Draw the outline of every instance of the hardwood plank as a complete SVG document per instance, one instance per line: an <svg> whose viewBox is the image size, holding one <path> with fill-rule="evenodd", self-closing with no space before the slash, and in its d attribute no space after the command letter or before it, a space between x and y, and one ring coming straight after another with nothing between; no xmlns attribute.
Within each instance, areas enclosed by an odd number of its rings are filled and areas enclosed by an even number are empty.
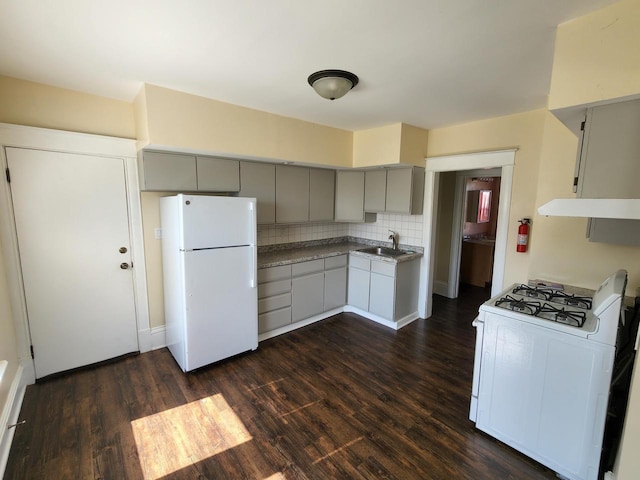
<svg viewBox="0 0 640 480"><path fill-rule="evenodd" d="M182 373L166 348L28 386L20 417L28 422L17 428L4 479L66 478L75 479L245 479L270 480L293 479L485 479L506 478L538 480L556 478L551 471L479 431L468 419L475 336L471 323L487 293L481 289L471 289L457 301L436 297L432 319L420 320L396 332L352 314L343 314L261 343L258 350L186 374Z"/></svg>

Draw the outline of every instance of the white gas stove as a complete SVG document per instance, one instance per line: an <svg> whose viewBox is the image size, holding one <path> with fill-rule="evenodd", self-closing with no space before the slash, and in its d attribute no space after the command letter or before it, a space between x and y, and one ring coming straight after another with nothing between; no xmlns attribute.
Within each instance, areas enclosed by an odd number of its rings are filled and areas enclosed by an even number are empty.
<svg viewBox="0 0 640 480"><path fill-rule="evenodd" d="M608 397L616 348L618 329L627 277L626 271L620 270L605 280L593 295L574 287L566 287L562 290L516 284L483 304L474 323L477 333L470 417L480 429L554 470L561 476L573 480L597 480Z"/></svg>
<svg viewBox="0 0 640 480"><path fill-rule="evenodd" d="M480 312L492 312L549 329L615 346L618 325L627 278L627 272L621 269L603 282L592 297L585 290L565 285L562 290L542 287L533 287L523 284L516 284L483 304L480 308Z"/></svg>

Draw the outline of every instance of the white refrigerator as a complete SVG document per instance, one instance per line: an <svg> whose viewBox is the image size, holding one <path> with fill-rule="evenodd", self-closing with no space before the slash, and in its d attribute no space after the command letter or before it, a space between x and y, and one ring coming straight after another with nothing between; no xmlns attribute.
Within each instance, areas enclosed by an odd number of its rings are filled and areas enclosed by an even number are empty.
<svg viewBox="0 0 640 480"><path fill-rule="evenodd" d="M258 345L257 290L256 200L251 198L219 197L180 194L160 199L161 215L164 294L167 346L182 370L187 372L240 353L256 349Z"/></svg>

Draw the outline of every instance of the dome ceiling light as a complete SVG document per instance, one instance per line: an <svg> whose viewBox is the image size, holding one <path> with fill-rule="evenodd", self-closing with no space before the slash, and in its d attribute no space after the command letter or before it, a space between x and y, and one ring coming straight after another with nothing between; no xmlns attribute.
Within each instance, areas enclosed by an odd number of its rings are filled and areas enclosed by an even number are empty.
<svg viewBox="0 0 640 480"><path fill-rule="evenodd" d="M323 70L311 74L308 78L308 82L319 95L327 99L334 100L343 96L350 90L358 84L359 79L355 74L341 70Z"/></svg>

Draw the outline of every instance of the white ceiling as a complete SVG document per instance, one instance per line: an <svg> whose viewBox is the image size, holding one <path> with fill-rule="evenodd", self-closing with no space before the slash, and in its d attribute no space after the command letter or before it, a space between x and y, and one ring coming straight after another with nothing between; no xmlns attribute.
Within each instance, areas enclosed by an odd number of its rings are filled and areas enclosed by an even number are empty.
<svg viewBox="0 0 640 480"><path fill-rule="evenodd" d="M403 121L427 129L545 107L549 89L556 25L615 2L610 0L182 0L0 0L0 74L128 101L132 100L144 82L244 106L354 131ZM358 75L361 83L343 98L331 102L318 96L307 83L308 75L320 69L346 69Z"/></svg>

